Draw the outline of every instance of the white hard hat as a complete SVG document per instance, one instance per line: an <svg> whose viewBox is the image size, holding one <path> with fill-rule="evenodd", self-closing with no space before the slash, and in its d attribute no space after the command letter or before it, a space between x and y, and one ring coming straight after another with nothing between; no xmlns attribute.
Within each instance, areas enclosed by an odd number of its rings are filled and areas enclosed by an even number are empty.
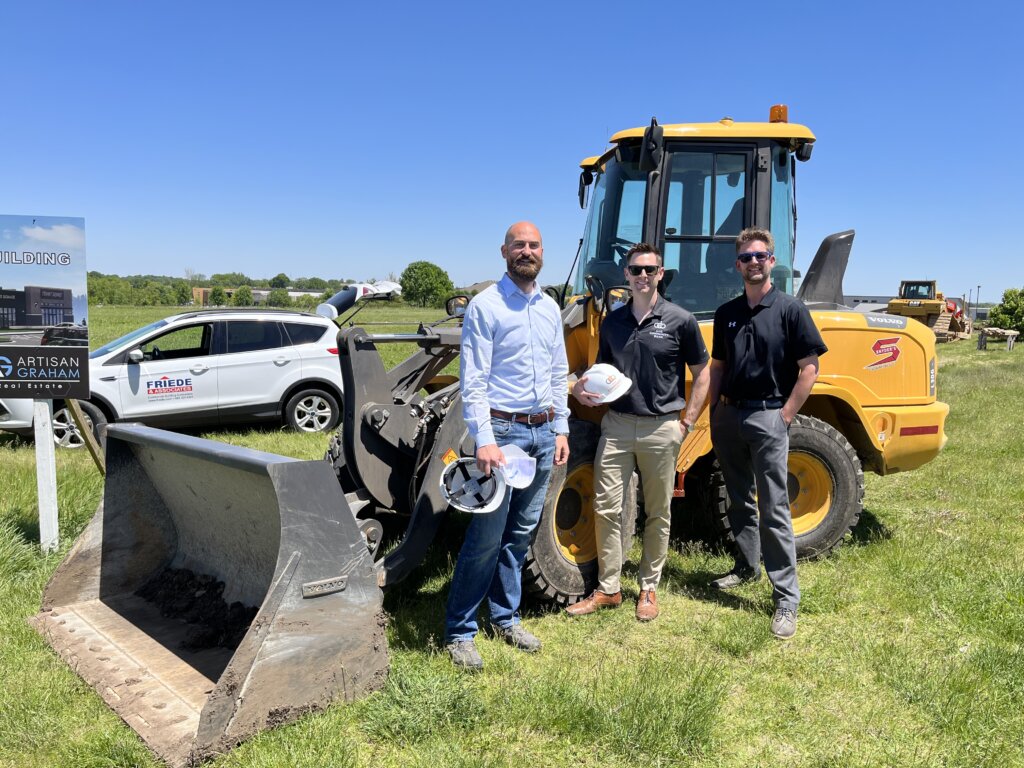
<svg viewBox="0 0 1024 768"><path fill-rule="evenodd" d="M490 476L486 476L476 467L476 459L470 457L456 460L446 466L440 478L440 490L442 495L452 507L465 512L476 513L485 513L493 511L502 503L506 490L506 482L501 472L492 472Z"/></svg>
<svg viewBox="0 0 1024 768"><path fill-rule="evenodd" d="M604 363L598 363L589 368L584 374L587 380L583 388L588 392L602 396L596 402L600 404L610 403L625 394L631 387L633 382L614 366Z"/></svg>
<svg viewBox="0 0 1024 768"><path fill-rule="evenodd" d="M499 468L507 484L514 488L525 488L531 485L536 473L536 459L528 455L524 450L513 444L509 444L501 447L506 463Z"/></svg>

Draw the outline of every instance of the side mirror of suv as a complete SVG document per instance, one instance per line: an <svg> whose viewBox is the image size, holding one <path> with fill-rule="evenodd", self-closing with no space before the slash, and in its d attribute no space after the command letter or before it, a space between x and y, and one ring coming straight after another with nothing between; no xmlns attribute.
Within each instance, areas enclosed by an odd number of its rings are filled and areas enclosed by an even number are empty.
<svg viewBox="0 0 1024 768"><path fill-rule="evenodd" d="M141 363L144 359L144 354L140 348L134 348L128 352L127 357L128 361L134 363Z"/></svg>

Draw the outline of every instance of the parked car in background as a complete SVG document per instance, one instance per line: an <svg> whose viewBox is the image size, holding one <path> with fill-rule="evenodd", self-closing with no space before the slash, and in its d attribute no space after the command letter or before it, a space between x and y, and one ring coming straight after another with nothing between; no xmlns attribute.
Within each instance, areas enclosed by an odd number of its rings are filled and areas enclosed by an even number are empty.
<svg viewBox="0 0 1024 768"><path fill-rule="evenodd" d="M318 315L284 310L223 310L186 312L160 320L128 333L89 354L91 398L81 405L96 429L105 422L136 421L165 428L195 428L280 421L301 432L332 430L339 422L342 386L334 321ZM0 429L32 433L31 401L0 400ZM60 401L55 401L55 440L71 447L82 442Z"/></svg>
<svg viewBox="0 0 1024 768"><path fill-rule="evenodd" d="M45 328L40 338L40 345L61 346L88 346L88 326L65 322Z"/></svg>

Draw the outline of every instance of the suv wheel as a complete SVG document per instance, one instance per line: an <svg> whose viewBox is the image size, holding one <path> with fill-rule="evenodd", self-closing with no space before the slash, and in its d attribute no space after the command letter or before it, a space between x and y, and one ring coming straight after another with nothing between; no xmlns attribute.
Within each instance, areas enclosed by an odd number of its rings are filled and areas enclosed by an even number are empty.
<svg viewBox="0 0 1024 768"><path fill-rule="evenodd" d="M336 398L330 393L320 389L307 389L299 392L289 399L285 408L285 417L288 424L292 429L302 432L319 432L331 430L337 425L340 415L340 410Z"/></svg>
<svg viewBox="0 0 1024 768"><path fill-rule="evenodd" d="M81 448L84 444L84 440L72 417L70 410L65 406L54 411L52 419L52 428L56 445L65 448ZM105 441L101 436L101 427L107 423L107 419L99 408L86 402L79 403L85 417L86 423L102 446Z"/></svg>

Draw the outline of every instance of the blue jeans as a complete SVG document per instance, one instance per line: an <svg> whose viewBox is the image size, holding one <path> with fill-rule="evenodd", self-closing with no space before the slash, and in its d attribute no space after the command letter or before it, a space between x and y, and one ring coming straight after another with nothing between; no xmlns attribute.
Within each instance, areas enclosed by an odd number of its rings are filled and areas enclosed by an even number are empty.
<svg viewBox="0 0 1024 768"><path fill-rule="evenodd" d="M510 490L499 508L489 513L473 515L457 560L450 588L445 621L445 642L473 639L478 629L477 615L480 604L486 599L491 623L502 630L519 622L519 609L522 591L521 572L526 553L542 513L553 462L555 435L550 423L527 425L508 420L492 418L491 423L498 446L515 444L537 460L535 479L527 488Z"/></svg>

